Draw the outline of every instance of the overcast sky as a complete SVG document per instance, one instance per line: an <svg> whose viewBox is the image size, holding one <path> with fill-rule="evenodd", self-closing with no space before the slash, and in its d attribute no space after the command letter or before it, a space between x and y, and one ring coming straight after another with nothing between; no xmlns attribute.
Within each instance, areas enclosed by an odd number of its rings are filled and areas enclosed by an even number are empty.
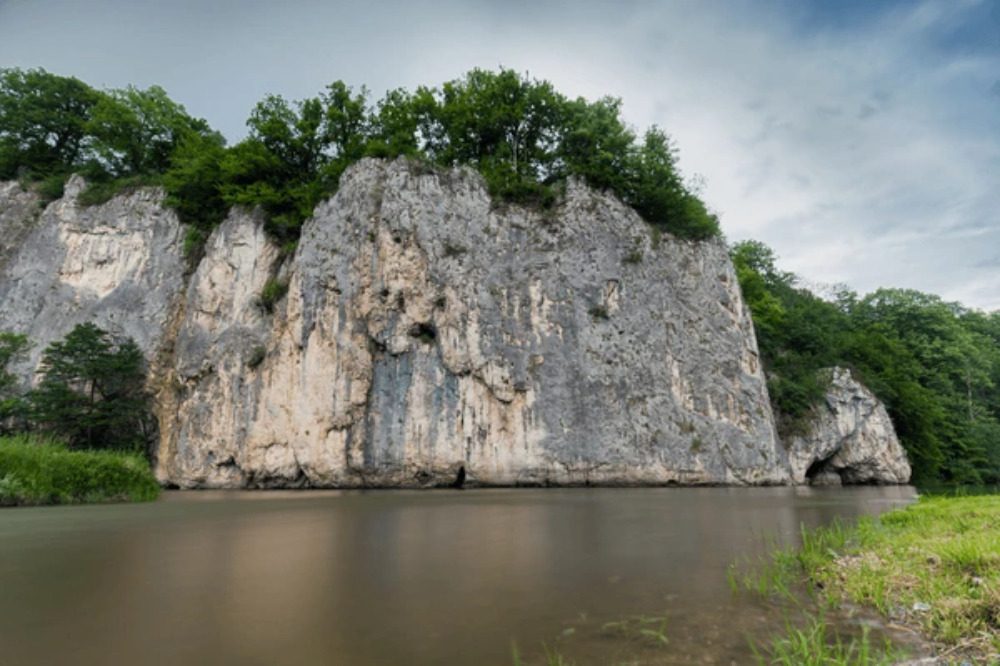
<svg viewBox="0 0 1000 666"><path fill-rule="evenodd" d="M720 215L728 239L758 238L776 249L781 267L816 283L844 283L864 293L881 286L916 288L985 309L1000 309L1000 0L821 0L629 2L515 0L355 2L223 0L0 0L0 66L42 67L59 74L74 75L96 86L161 85L193 114L206 118L232 141L241 138L249 108L267 92L294 98L312 96L334 79L367 86L377 98L389 88L439 84L475 67L510 67L553 82L562 93L593 98L608 94L623 98L625 116L638 130L657 123L676 139L684 173L704 179L704 198Z"/></svg>

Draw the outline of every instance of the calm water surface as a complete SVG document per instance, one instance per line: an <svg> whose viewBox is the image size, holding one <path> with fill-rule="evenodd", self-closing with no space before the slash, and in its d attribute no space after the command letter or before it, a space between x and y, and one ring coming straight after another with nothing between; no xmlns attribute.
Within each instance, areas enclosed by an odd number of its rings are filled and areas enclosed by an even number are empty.
<svg viewBox="0 0 1000 666"><path fill-rule="evenodd" d="M41 664L511 664L513 642L525 663L538 662L543 643L580 663L751 663L747 636L767 634L779 623L759 602L730 592L725 569L735 559L765 551L774 540L794 541L802 523L814 526L842 517L879 513L913 500L910 487L846 489L770 488L746 489L705 488L324 492L170 492L153 504L0 510L0 665ZM664 648L616 638L602 625L636 614L662 615L670 643Z"/></svg>

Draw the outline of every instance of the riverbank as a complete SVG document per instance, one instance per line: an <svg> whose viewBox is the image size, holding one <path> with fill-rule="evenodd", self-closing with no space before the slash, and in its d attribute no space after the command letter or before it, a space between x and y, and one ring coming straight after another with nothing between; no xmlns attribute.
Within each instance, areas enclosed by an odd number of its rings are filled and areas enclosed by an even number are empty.
<svg viewBox="0 0 1000 666"><path fill-rule="evenodd" d="M0 437L0 506L24 506L105 502L133 502L154 500L161 491L147 462L139 455L107 451L72 451L59 444L21 437Z"/></svg>
<svg viewBox="0 0 1000 666"><path fill-rule="evenodd" d="M912 629L931 643L941 663L998 663L1000 659L1000 494L964 497L923 497L914 505L885 514L877 519L863 518L850 528L840 523L804 533L801 549L778 552L764 570L740 578L741 584L767 594L786 594L803 575L821 607L842 607L851 603L880 613L888 627ZM781 637L772 643L772 656L776 646L789 644Z"/></svg>

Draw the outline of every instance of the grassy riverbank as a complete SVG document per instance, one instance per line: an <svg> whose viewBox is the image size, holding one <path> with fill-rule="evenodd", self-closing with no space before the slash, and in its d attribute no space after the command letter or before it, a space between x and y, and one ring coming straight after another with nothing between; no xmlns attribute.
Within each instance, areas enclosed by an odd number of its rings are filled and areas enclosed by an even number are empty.
<svg viewBox="0 0 1000 666"><path fill-rule="evenodd" d="M28 437L0 437L0 506L12 506L124 501L147 501L155 499L159 493L159 487L146 461L139 455L105 451L72 451L59 444L41 441Z"/></svg>
<svg viewBox="0 0 1000 666"><path fill-rule="evenodd" d="M889 624L914 629L936 646L938 655L981 663L1000 663L1000 495L979 496L922 498L918 503L874 519L866 517L850 528L841 524L804 533L802 548L778 552L763 569L744 575L733 574L733 584L765 594L790 595L795 584L804 578L822 607L838 607L850 602L879 612ZM789 636L776 639L765 652L766 663L787 663L777 658L781 649L792 650L799 660L823 648L824 641L802 641L805 631L789 628ZM864 661L807 661L811 663L880 663L879 650ZM856 642L856 651L870 648L864 640Z"/></svg>

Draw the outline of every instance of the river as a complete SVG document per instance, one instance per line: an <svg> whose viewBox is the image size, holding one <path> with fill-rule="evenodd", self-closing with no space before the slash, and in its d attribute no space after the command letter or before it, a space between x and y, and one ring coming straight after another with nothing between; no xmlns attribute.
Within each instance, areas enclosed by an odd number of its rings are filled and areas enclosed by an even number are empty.
<svg viewBox="0 0 1000 666"><path fill-rule="evenodd" d="M582 664L627 661L646 663L752 663L748 637L774 632L781 622L758 599L731 593L725 573L730 562L765 552L775 541L794 542L800 528L892 509L914 499L911 487L861 487L840 489L781 488L513 489L433 491L172 491L150 504L12 509L0 511L0 665L272 664L513 664L515 649L523 664L540 663L543 646ZM635 640L613 623L642 614L670 642Z"/></svg>

